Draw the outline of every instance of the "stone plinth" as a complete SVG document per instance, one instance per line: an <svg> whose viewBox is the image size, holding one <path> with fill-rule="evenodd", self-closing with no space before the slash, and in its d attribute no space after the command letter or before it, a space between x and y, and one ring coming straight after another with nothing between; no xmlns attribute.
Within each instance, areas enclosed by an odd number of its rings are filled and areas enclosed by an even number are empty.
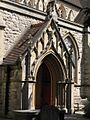
<svg viewBox="0 0 90 120"><path fill-rule="evenodd" d="M39 115L40 110L38 109L36 110L17 110L13 111L13 120L32 120L32 118L37 117L38 113Z"/></svg>

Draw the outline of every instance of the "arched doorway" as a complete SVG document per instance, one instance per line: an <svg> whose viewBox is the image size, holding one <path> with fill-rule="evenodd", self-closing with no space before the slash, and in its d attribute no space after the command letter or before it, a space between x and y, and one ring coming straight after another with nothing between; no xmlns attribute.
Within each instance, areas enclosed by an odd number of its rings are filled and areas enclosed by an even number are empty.
<svg viewBox="0 0 90 120"><path fill-rule="evenodd" d="M57 82L60 81L64 81L64 75L60 62L54 55L50 54L48 55L42 60L37 72L36 79L35 97L35 108L39 108L46 104L51 105L57 105ZM63 104L65 104L64 101Z"/></svg>
<svg viewBox="0 0 90 120"><path fill-rule="evenodd" d="M51 104L51 78L50 73L45 63L42 63L40 67L39 68L37 75L37 79L36 77L37 81L37 85L36 88L37 86L36 90L37 88L36 95L37 95L36 98L37 96L36 101L37 99L36 104L36 108L38 108L46 104Z"/></svg>

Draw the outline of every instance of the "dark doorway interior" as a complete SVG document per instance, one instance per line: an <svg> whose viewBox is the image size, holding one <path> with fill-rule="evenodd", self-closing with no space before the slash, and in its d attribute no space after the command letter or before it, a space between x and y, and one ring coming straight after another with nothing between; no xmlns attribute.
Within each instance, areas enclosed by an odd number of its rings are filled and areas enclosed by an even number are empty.
<svg viewBox="0 0 90 120"><path fill-rule="evenodd" d="M45 63L42 63L40 67L39 68L37 75L36 91L36 108L39 108L46 104L50 105L51 103L51 79L49 70Z"/></svg>

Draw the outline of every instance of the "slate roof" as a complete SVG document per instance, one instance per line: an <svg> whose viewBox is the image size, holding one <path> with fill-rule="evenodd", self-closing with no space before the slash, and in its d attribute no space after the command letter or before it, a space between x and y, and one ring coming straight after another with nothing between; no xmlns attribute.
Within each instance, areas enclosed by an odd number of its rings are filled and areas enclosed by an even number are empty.
<svg viewBox="0 0 90 120"><path fill-rule="evenodd" d="M27 48L28 47L28 43L33 36L37 33L41 25L42 27L43 23L40 23L36 25L32 25L29 27L27 29L24 33L22 36L21 34L21 36L16 44L10 51L7 56L3 59L3 65L7 64L11 64L15 63L20 55L22 55Z"/></svg>
<svg viewBox="0 0 90 120"><path fill-rule="evenodd" d="M36 41L37 40L38 40L40 36L41 38L42 32L43 31L47 28L47 27L50 21L51 20L44 22L32 25L29 27L27 29L24 33L22 36L21 34L21 36L16 44L10 51L7 56L3 59L3 61L2 65L9 65L13 64L17 61L20 56L21 55L26 51L29 45L30 41L32 41L32 47L33 45Z"/></svg>

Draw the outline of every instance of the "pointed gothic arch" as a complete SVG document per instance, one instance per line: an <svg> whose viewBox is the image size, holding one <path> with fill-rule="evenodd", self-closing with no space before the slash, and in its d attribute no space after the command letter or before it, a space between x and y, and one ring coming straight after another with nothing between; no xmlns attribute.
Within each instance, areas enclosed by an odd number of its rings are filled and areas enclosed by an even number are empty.
<svg viewBox="0 0 90 120"><path fill-rule="evenodd" d="M23 88L23 90L25 97L22 96L24 94L22 93L21 93L21 97L20 99L25 102L20 102L22 103L26 102L26 106L25 104L24 108L22 104L22 108L26 109L27 108L32 109L36 109L34 108L40 106L43 104L39 105L37 98L39 96L34 94L38 94L35 91L39 92L36 86L39 86L39 84L37 84L38 79L40 80L42 77L42 73L41 75L42 69L46 70L45 73L47 76L48 82L52 83L54 84L49 84L49 89L52 89L51 93L50 91L50 96L51 102L48 103L59 106L58 105L62 108L65 108L66 106L66 99L68 99L68 96L65 100L65 94L67 94L65 90L66 84L68 84L69 81L70 83L72 71L68 68L74 67L73 62L72 64L71 58L64 43L59 30L58 29L55 21L51 18L50 20L47 20L44 22L36 24L30 26L25 33L20 39L18 42L10 52L4 61L4 64L15 63L19 55L24 60L22 64L22 84L20 89ZM58 94L59 98L59 100L56 99L56 95ZM59 88L58 93L57 92L56 94L56 89L57 89ZM58 82L58 87L56 87L56 83ZM11 54L12 55L13 53L14 57L12 58ZM44 82L46 82L44 77L43 83ZM68 91L69 94L72 91ZM69 64L70 62L68 61L71 61L71 64ZM43 96L45 97L43 98L49 98L47 97ZM68 103L71 105L71 102ZM63 88L62 90L62 86L64 86ZM70 99L70 95L68 95L69 97ZM60 89L61 91L61 92L59 91ZM49 100L45 99L46 100L48 101ZM67 108L70 109L70 108L71 107ZM27 97L27 102L26 100ZM36 99L35 97L36 95ZM35 102L36 100L36 104Z"/></svg>
<svg viewBox="0 0 90 120"><path fill-rule="evenodd" d="M43 11L44 9L44 4L42 0L38 0L36 6L36 8Z"/></svg>
<svg viewBox="0 0 90 120"><path fill-rule="evenodd" d="M74 14L72 10L70 10L67 18L68 20L73 21L74 20L73 17L74 19Z"/></svg>
<svg viewBox="0 0 90 120"><path fill-rule="evenodd" d="M73 78L75 83L79 82L78 81L77 78L78 80L77 76L78 68L78 59L80 58L78 45L75 39L71 33L70 32L68 33L64 36L64 41L69 52L71 48L72 50L72 59L75 66L75 69L73 75L74 77Z"/></svg>
<svg viewBox="0 0 90 120"><path fill-rule="evenodd" d="M79 53L79 48L77 43L73 35L69 32L64 36L64 40L66 38L70 38L71 41L73 45L74 46L77 53L77 58L78 60L80 56Z"/></svg>
<svg viewBox="0 0 90 120"><path fill-rule="evenodd" d="M49 51L51 52L49 52L43 56L43 54L41 59L40 57L39 63L38 61L39 66L37 65L38 68L36 72L36 88L35 92L36 90L35 97L36 95L35 102L35 107L38 108L43 107L41 106L47 104L52 105L56 105L60 104L60 101L58 101L57 96L57 82L60 81L65 81L66 76L64 72L63 74L64 70L63 72L64 67L62 67L62 63L63 64L61 60L54 54L52 53L54 52ZM63 99L63 106L65 106L65 99ZM47 94L45 94L46 92L47 90ZM65 97L64 94L63 97ZM44 96L41 96L42 95Z"/></svg>
<svg viewBox="0 0 90 120"><path fill-rule="evenodd" d="M60 64L63 74L64 78L63 77L64 81L67 77L67 72L66 67L62 58L61 56L60 58L60 56L57 52L53 44L53 42L48 48L46 52L43 54L41 54L41 55L37 61L34 67L33 72L33 76L36 76L38 70L40 66L42 63L42 62L44 59L45 58L50 55L53 56L52 60L53 58L57 60L56 61ZM34 78L36 81L36 77ZM59 67L60 66L56 67L59 68ZM59 71L59 70L58 69L58 71Z"/></svg>

